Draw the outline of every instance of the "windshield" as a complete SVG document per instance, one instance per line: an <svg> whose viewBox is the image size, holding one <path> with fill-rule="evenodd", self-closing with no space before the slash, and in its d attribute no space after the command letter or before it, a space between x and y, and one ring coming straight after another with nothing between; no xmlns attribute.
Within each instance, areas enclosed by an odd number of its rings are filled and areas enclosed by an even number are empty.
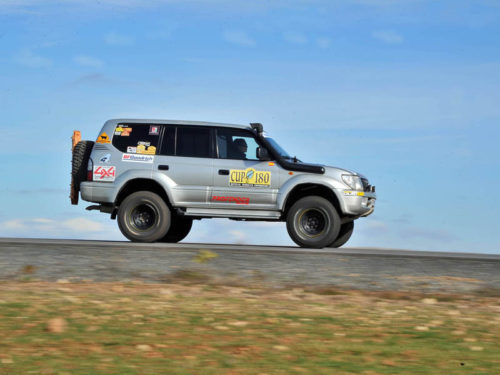
<svg viewBox="0 0 500 375"><path fill-rule="evenodd" d="M281 157L287 159L291 159L291 158L285 150L273 139L269 137L265 136L266 139L271 145L276 152L278 152Z"/></svg>

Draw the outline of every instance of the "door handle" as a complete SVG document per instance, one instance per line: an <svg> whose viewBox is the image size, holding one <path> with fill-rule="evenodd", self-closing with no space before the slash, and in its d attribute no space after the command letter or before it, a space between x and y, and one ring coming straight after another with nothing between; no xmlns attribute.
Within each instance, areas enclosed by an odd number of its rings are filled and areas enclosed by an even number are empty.
<svg viewBox="0 0 500 375"><path fill-rule="evenodd" d="M158 169L161 170L169 170L169 166L167 165L158 165Z"/></svg>
<svg viewBox="0 0 500 375"><path fill-rule="evenodd" d="M229 175L229 170L223 169L219 169L218 174L221 175Z"/></svg>

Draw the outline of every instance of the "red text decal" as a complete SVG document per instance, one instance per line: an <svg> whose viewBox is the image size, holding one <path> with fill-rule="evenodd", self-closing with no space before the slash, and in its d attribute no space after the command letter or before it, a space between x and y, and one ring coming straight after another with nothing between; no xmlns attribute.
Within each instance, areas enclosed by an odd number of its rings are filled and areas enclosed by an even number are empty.
<svg viewBox="0 0 500 375"><path fill-rule="evenodd" d="M107 179L114 178L115 176L115 168L114 166L110 167L104 167L98 166L94 171L94 176L99 176L99 179Z"/></svg>
<svg viewBox="0 0 500 375"><path fill-rule="evenodd" d="M212 196L212 201L224 202L240 204L248 205L250 201L250 198L246 197L242 197L222 196Z"/></svg>

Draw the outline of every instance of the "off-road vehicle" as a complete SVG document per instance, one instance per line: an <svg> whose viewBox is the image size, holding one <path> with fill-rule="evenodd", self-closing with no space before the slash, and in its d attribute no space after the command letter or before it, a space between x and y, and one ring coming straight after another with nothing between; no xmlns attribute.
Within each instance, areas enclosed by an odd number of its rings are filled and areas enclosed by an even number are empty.
<svg viewBox="0 0 500 375"><path fill-rule="evenodd" d="M354 220L372 214L376 198L375 189L362 175L344 169L304 163L284 151L275 140L266 135L261 124L239 125L190 121L115 119L105 123L96 141L79 141L78 132L74 133L72 169L71 202L78 205L79 193L83 200L96 203L86 208L110 214L112 219L117 219L119 228L125 237L134 242L178 242L188 235L194 219L225 218L236 220L285 221L289 235L299 246L312 248L339 247L346 243L353 232Z"/></svg>

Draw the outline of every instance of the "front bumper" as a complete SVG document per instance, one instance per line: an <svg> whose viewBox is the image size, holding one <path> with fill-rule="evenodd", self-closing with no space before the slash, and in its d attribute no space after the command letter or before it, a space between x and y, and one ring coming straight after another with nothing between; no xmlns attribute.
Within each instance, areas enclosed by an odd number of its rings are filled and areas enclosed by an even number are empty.
<svg viewBox="0 0 500 375"><path fill-rule="evenodd" d="M115 189L117 188L112 183L100 182L82 182L80 186L81 198L86 201L98 203L113 203L116 195Z"/></svg>
<svg viewBox="0 0 500 375"><path fill-rule="evenodd" d="M365 192L350 190L343 189L339 189L337 195L342 197L342 207L344 215L351 215L360 217L364 217L369 215L373 212L375 208L376 196L375 192Z"/></svg>

